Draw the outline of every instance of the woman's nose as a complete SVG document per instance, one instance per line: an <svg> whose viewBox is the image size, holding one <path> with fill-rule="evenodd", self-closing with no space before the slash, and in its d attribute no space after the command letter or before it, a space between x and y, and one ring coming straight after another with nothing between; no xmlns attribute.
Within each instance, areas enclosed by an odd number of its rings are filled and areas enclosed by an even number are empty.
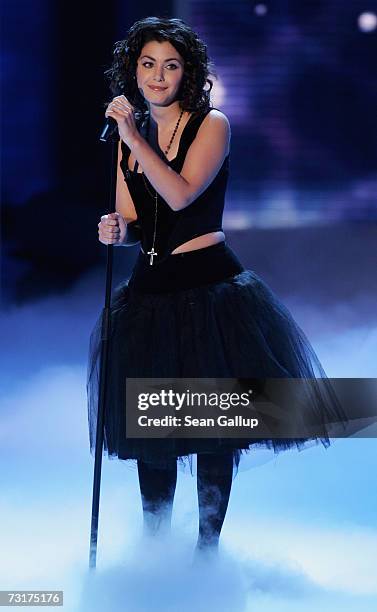
<svg viewBox="0 0 377 612"><path fill-rule="evenodd" d="M161 67L156 66L155 69L154 78L159 81L163 80L163 69L162 65Z"/></svg>

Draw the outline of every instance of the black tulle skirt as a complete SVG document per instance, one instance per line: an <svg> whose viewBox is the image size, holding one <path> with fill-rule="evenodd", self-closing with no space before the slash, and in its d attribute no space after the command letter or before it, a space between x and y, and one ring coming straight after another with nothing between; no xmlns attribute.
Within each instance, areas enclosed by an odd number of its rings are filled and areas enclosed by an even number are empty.
<svg viewBox="0 0 377 612"><path fill-rule="evenodd" d="M237 468L243 454L257 448L267 448L277 452L291 448L301 449L321 442L326 448L330 443L325 423L342 422L346 418L331 391L331 385L326 386L327 377L309 341L288 310L259 276L251 270L245 270L234 253L224 241L198 250L169 256L164 262L150 267L148 259L141 250L131 277L117 286L113 293L111 311L111 334L105 414L104 449L110 458L145 461L161 467L167 466L175 458L184 464L191 461L193 454L231 451ZM302 422L315 412L323 425L323 432L318 438L220 439L200 439L180 438L154 439L126 438L126 377L139 378L240 378L244 379L283 378L321 379L321 385L302 408ZM102 316L100 315L91 334L88 365L87 389L90 448L93 455L95 448L99 386Z"/></svg>

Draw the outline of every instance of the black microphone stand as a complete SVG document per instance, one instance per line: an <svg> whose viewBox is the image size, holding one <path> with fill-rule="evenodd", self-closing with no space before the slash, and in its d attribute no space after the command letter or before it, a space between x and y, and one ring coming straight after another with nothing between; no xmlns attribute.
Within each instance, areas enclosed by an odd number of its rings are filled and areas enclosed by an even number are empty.
<svg viewBox="0 0 377 612"><path fill-rule="evenodd" d="M93 486L89 564L90 569L96 569L100 490L104 433L104 424L107 384L107 373L110 342L110 327L111 323L110 312L112 281L113 249L113 244L107 244L106 280L105 303L102 313L100 368L99 395L96 434L96 441ZM119 135L116 123L113 119L113 123L107 121L100 137L101 142L111 142L111 165L109 213L115 212L117 165L118 161L118 149Z"/></svg>

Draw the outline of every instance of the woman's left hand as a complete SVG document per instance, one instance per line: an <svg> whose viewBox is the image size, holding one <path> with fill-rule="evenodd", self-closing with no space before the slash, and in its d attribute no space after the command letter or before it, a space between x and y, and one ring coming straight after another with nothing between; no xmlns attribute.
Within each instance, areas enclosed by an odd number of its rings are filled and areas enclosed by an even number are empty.
<svg viewBox="0 0 377 612"><path fill-rule="evenodd" d="M110 103L107 108L105 114L106 117L111 117L116 120L120 137L127 145L135 136L139 136L134 117L134 108L124 95L120 95L115 97Z"/></svg>

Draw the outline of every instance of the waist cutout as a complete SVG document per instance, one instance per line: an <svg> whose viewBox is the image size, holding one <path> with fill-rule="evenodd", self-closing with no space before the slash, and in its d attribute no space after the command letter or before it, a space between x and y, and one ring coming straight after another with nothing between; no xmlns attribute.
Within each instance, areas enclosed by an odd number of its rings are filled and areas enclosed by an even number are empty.
<svg viewBox="0 0 377 612"><path fill-rule="evenodd" d="M137 259L128 285L131 288L144 293L160 293L175 292L221 281L240 273L245 270L235 254L225 241L221 241L212 245L198 249L170 255L163 261L158 264L150 265L150 257L141 251Z"/></svg>

